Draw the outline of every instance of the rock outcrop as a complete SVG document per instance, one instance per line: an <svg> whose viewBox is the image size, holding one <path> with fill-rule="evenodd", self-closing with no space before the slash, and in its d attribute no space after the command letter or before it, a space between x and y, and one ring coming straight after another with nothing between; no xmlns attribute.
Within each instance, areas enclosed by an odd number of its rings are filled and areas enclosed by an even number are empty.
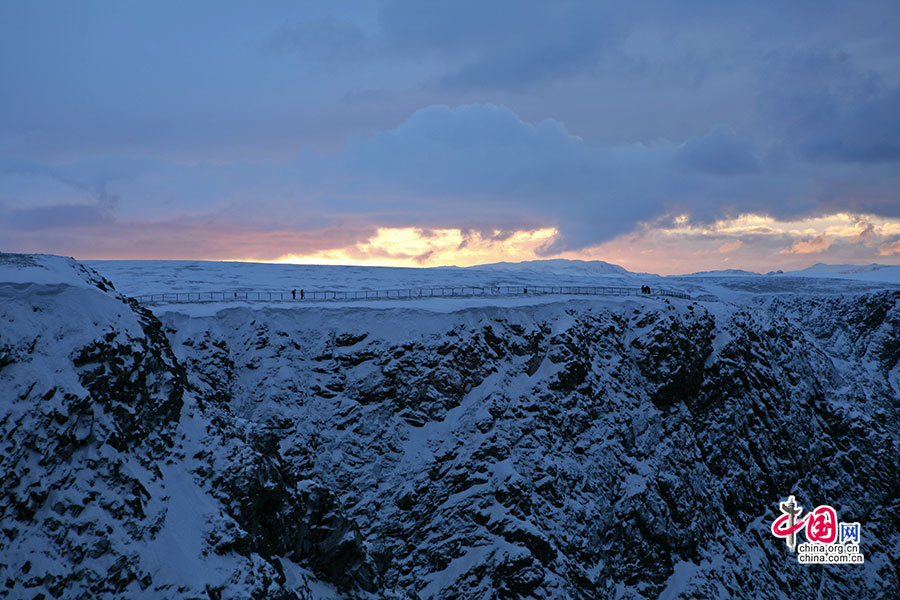
<svg viewBox="0 0 900 600"><path fill-rule="evenodd" d="M86 284L0 284L0 468L0 590L14 597L309 598L776 598L793 597L896 598L900 583L896 557L900 541L900 296L890 291L844 296L782 296L737 306L651 299L582 301L519 307L470 309L448 314L401 309L230 309L208 318L145 311L75 264L65 263ZM802 566L768 530L781 502L791 493L806 507L830 503L844 520L861 522L864 566Z"/></svg>

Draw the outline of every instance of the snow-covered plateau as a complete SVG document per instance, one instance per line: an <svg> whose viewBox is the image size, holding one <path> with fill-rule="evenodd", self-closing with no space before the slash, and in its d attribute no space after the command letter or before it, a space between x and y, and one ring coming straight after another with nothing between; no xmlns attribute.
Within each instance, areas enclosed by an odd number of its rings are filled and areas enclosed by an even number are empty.
<svg viewBox="0 0 900 600"><path fill-rule="evenodd" d="M392 269L150 261L79 262L51 255L0 255L0 598L383 599L513 599L900 598L900 267L815 267L807 271L761 275L733 271L663 278L599 263L542 262L461 269ZM511 295L360 301L140 303L130 297L159 292L318 289L369 290L437 285L582 285L666 288L690 294L692 300L650 296ZM841 521L860 523L863 565L803 565L770 528L789 494L808 511L824 503L835 508Z"/></svg>

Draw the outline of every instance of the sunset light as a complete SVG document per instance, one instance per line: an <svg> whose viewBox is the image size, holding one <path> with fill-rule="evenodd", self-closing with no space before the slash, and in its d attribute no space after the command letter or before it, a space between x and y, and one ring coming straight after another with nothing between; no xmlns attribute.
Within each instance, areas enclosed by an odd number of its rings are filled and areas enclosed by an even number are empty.
<svg viewBox="0 0 900 600"><path fill-rule="evenodd" d="M294 264L335 264L402 267L457 266L468 266L490 262L531 260L537 256L537 251L555 238L559 233L552 228L529 231L519 231L507 232L495 230L487 234L476 231L464 232L458 229L424 229L411 228L379 228L376 235L369 239L346 248L302 256L288 255L271 262Z"/></svg>
<svg viewBox="0 0 900 600"><path fill-rule="evenodd" d="M900 573L900 1L424 0L0 0L0 549L0 597L35 600L700 600L899 600Z"/></svg>
<svg viewBox="0 0 900 600"><path fill-rule="evenodd" d="M751 214L705 223L692 222L690 215L680 215L667 223L642 223L633 231L603 243L579 250L549 253L545 250L561 235L556 228L506 232L498 230L486 233L472 230L380 227L371 237L344 247L304 254L290 254L273 259L262 257L226 257L234 260L297 264L392 266L406 267L467 266L501 261L514 262L548 258L604 261L622 265L633 271L675 274L684 272L682 265L690 263L698 270L734 268L765 272L773 264L801 268L813 262L840 260L840 256L868 256L892 257L900 255L900 242L893 241L900 232L900 220L871 215L835 214L795 220L781 220L770 216Z"/></svg>

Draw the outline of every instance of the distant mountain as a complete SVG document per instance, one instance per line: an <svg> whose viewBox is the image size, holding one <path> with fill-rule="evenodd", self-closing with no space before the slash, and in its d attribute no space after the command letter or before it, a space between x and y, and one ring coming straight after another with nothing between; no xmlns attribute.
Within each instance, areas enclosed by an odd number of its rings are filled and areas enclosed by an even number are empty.
<svg viewBox="0 0 900 600"><path fill-rule="evenodd" d="M684 275L680 275L677 277L717 277L721 276L726 277L739 277L750 276L754 277L761 276L761 274L754 272L738 269L724 269L726 270L706 271L697 272Z"/></svg>
<svg viewBox="0 0 900 600"><path fill-rule="evenodd" d="M830 265L822 263L818 263L806 269L785 273L788 275L802 277L823 277L895 283L900 284L900 265L884 265L880 264L860 265Z"/></svg>
<svg viewBox="0 0 900 600"><path fill-rule="evenodd" d="M893 268L892 266L873 263L868 265L851 265L847 264L841 265L831 265L820 262L800 271L811 271L835 273L846 274L852 274L877 271L883 269L889 269Z"/></svg>
<svg viewBox="0 0 900 600"><path fill-rule="evenodd" d="M552 274L590 273L600 275L631 275L635 274L620 266L598 260L592 261L561 259L549 259L545 260L536 260L517 262L502 262L471 266L470 269L485 269L509 271L522 271Z"/></svg>

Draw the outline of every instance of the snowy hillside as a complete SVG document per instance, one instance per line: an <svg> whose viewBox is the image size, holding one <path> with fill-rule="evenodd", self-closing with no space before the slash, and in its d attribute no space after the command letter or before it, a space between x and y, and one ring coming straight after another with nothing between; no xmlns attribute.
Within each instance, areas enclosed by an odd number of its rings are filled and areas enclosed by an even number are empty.
<svg viewBox="0 0 900 600"><path fill-rule="evenodd" d="M697 272L680 276L683 278L706 277L755 277L760 275L760 274L744 270L736 269L724 269L726 270L708 271Z"/></svg>
<svg viewBox="0 0 900 600"><path fill-rule="evenodd" d="M473 270L511 271L512 272L540 274L558 276L576 276L581 277L595 275L612 275L625 276L636 275L619 266L602 261L592 261L556 259L524 261L515 263L507 262L491 263L467 268Z"/></svg>
<svg viewBox="0 0 900 600"><path fill-rule="evenodd" d="M900 290L900 283L845 277L785 274L763 275L736 270L704 272L688 275L661 277L657 275L629 273L620 267L599 261L576 261L550 260L519 263L500 263L463 268L416 268L289 265L192 261L89 261L85 263L116 284L118 290L130 296L170 294L165 304L176 304L173 294L204 293L238 295L230 304L182 305L176 309L192 314L213 314L227 306L248 305L239 298L246 293L272 294L274 298L290 298L291 290L388 290L456 286L517 286L521 289L533 289L540 286L607 286L628 288L637 291L642 285L684 293L697 297L745 304L758 295L789 294L851 294L888 289ZM397 307L449 311L488 305L509 307L557 302L561 299L533 294L529 297L504 297L450 298L435 302L430 300L370 301L369 306L383 308ZM155 302L151 309L158 312L170 309L157 307ZM304 304L317 304L310 296ZM328 306L342 305L329 300Z"/></svg>
<svg viewBox="0 0 900 600"><path fill-rule="evenodd" d="M803 270L790 272L789 275L800 277L825 277L875 282L884 282L900 284L900 266L874 264L866 265L830 265L819 263Z"/></svg>
<svg viewBox="0 0 900 600"><path fill-rule="evenodd" d="M296 289L363 290L451 286L571 285L641 286L640 277L608 263L582 263L571 261L540 267L536 264L522 263L505 263L463 268L450 267L420 268L295 265L193 261L86 261L87 265L115 281L120 290L131 296L164 292L204 292L213 290L244 291L252 290L279 291ZM657 276L644 276L655 281ZM534 261L539 263L556 261Z"/></svg>
<svg viewBox="0 0 900 600"><path fill-rule="evenodd" d="M648 297L508 299L465 303L441 299L402 304L210 304L198 312L183 305L142 307L69 258L0 255L0 459L5 480L0 494L0 588L12 597L121 598L459 598L798 598L896 598L900 582L895 555L900 545L900 293L897 288L777 276L665 279L671 285L721 295L722 303ZM200 263L97 263L104 276L130 295L149 288L247 285L293 287L296 280L360 287L448 278L508 277L489 269L393 270ZM862 523L864 566L801 566L768 529L789 493L808 507L831 503L845 520ZM801 286L771 292L750 280Z"/></svg>

